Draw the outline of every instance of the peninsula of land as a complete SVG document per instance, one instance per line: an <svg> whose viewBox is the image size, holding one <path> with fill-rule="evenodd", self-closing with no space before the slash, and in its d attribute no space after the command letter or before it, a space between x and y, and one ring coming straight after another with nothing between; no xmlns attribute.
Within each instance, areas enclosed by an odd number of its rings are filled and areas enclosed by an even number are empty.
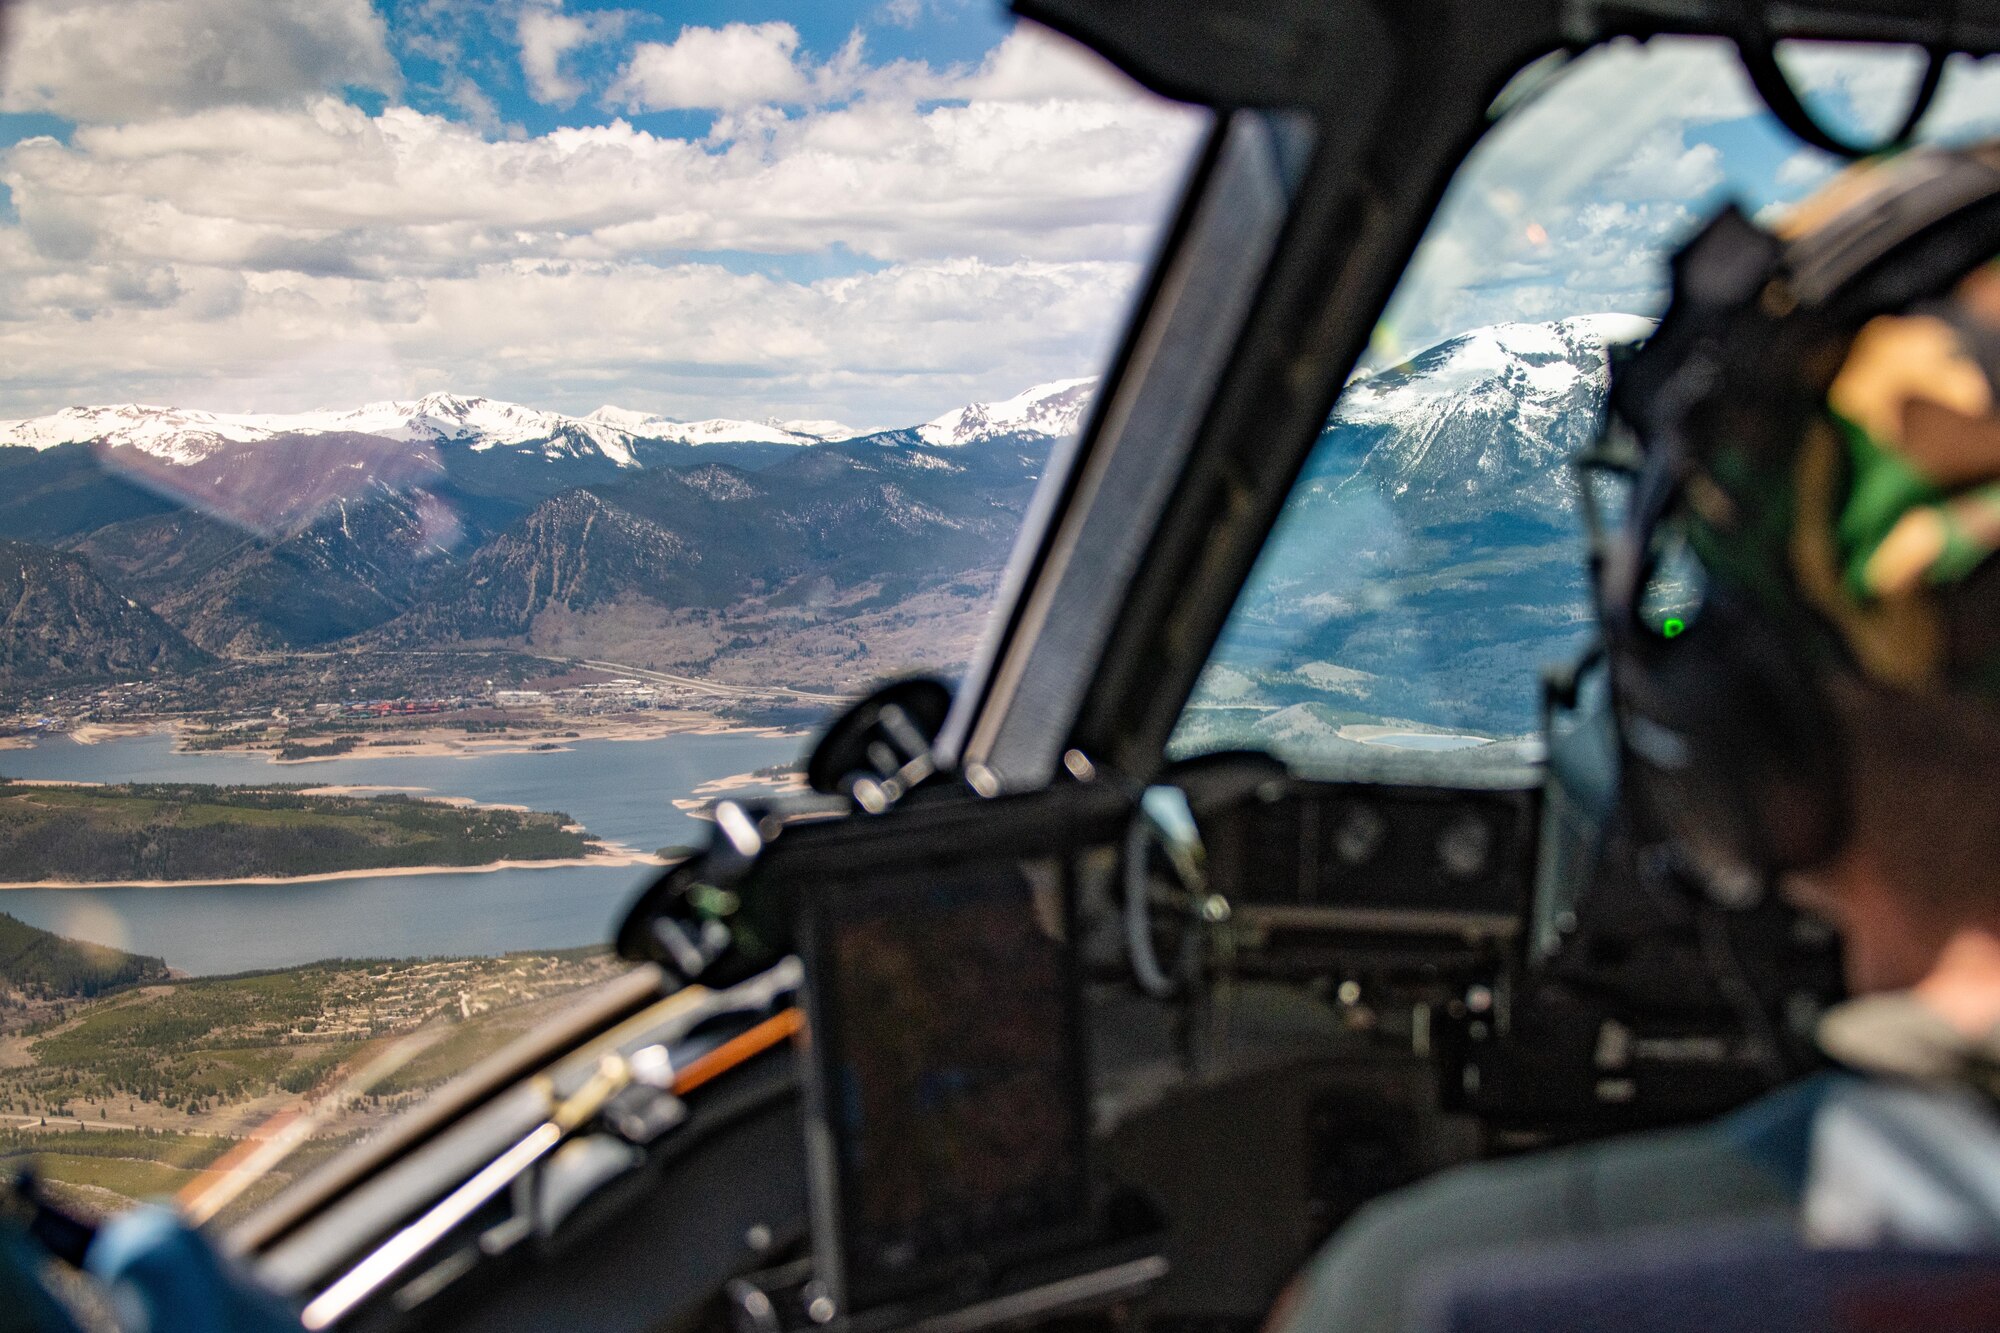
<svg viewBox="0 0 2000 1333"><path fill-rule="evenodd" d="M183 783L134 783L100 786L0 781L0 887L169 886L176 883L289 883L373 875L437 873L568 865L631 865L651 860L644 853L601 843L564 814L421 799L402 793L361 794L283 786L224 787Z"/></svg>

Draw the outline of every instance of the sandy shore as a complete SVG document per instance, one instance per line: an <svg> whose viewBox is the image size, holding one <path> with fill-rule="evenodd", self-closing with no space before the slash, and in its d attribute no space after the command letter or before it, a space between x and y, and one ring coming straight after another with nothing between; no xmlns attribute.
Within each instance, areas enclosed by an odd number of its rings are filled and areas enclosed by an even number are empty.
<svg viewBox="0 0 2000 1333"><path fill-rule="evenodd" d="M1378 744L1386 737L1415 736L1433 736L1477 743L1481 745L1492 743L1493 738L1434 728L1420 724L1348 724L1340 727L1337 733L1342 739Z"/></svg>
<svg viewBox="0 0 2000 1333"><path fill-rule="evenodd" d="M162 730L177 730L173 723L147 722L131 722L127 723L89 723L76 726L66 733L74 743L85 745L92 745L102 742L129 737L146 735Z"/></svg>
<svg viewBox="0 0 2000 1333"><path fill-rule="evenodd" d="M718 799L748 797L762 799L804 794L809 791L802 771L793 770L777 776L748 772L712 779L696 786L688 797L673 799L670 803L677 809L693 818L712 821L714 804Z"/></svg>
<svg viewBox="0 0 2000 1333"><path fill-rule="evenodd" d="M761 774L753 771L731 775L705 781L692 789L691 795L698 797L719 795L746 788L755 788L766 794L802 794L808 791L803 771L790 770L780 775Z"/></svg>
<svg viewBox="0 0 2000 1333"><path fill-rule="evenodd" d="M336 871L297 876L242 877L208 880L22 881L0 881L0 890L33 889L179 888L196 886L301 885L343 880L432 875L488 873L505 870L531 870L584 867L613 868L647 865L662 866L668 863L657 856L625 848L602 855L548 860L503 860L472 866L419 866Z"/></svg>
<svg viewBox="0 0 2000 1333"><path fill-rule="evenodd" d="M326 785L298 788L295 794L303 796L367 796L389 794L407 795L422 802L465 809L535 813L530 806L514 803L482 802L470 797L439 795L429 788L370 785Z"/></svg>
<svg viewBox="0 0 2000 1333"><path fill-rule="evenodd" d="M377 796L387 794L405 795L425 803L464 809L526 813L536 813L531 807L517 803L483 802L471 797L436 794L433 788L418 786L337 784L292 788L277 783L267 787L259 784L235 787L230 790L287 791L300 796ZM11 788L100 788L116 784L97 781L33 778L13 781ZM573 831L582 831L581 826L571 825Z"/></svg>

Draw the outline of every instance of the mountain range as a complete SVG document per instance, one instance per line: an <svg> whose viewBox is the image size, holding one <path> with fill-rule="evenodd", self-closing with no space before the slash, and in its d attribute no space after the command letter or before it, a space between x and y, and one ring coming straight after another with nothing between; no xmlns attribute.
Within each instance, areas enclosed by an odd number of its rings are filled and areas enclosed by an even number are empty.
<svg viewBox="0 0 2000 1333"><path fill-rule="evenodd" d="M42 548L73 592L33 605L99 624L99 651L64 655L80 675L182 670L204 659L301 650L502 648L610 660L729 682L851 692L887 670L954 669L972 653L1000 572L1053 442L1078 430L1096 381L1059 381L900 429L855 433L828 422L676 422L606 407L581 418L448 394L316 414L253 417L134 406L82 408L0 427L0 539ZM1328 422L1201 684L1180 738L1183 748L1310 739L1369 717L1512 736L1535 725L1535 669L1572 653L1589 629L1569 458L1598 431L1608 382L1606 344L1644 335L1648 321L1606 315L1477 329L1353 381ZM55 664L25 674L0 655L0 691L54 678ZM118 634L140 646L121 657L108 649Z"/></svg>
<svg viewBox="0 0 2000 1333"><path fill-rule="evenodd" d="M732 679L852 689L887 661L956 665L969 653L983 607L1053 441L1077 430L1094 380L1068 380L901 429L857 434L833 423L679 422L608 407L579 418L485 399L441 395L321 413L252 416L133 405L78 408L0 426L0 539L35 545L102 584L103 597L153 613L187 653L156 652L154 670L182 669L194 660L331 647L508 647L617 660ZM124 629L96 617L104 649L95 659L69 654L31 671L0 667L0 690L63 679L60 663L74 663L73 678L140 674L149 668L107 646ZM17 636L36 638L24 608L57 605L18 597Z"/></svg>
<svg viewBox="0 0 2000 1333"><path fill-rule="evenodd" d="M656 446L734 444L804 446L871 436L914 435L929 446L962 446L1005 434L1057 436L1074 433L1097 381L1091 377L1042 384L1000 402L968 404L908 430L862 431L834 421L708 419L689 421L607 405L578 417L490 399L438 392L417 399L374 402L355 408L292 413L249 414L135 404L70 407L46 416L0 422L0 446L45 449L71 444L136 451L170 464L193 465L215 456L235 456L234 446L284 444L313 438L368 439L422 446L458 446L477 454L499 449L554 461L598 458L624 469L645 466L650 454L672 461L681 455Z"/></svg>
<svg viewBox="0 0 2000 1333"><path fill-rule="evenodd" d="M316 436L365 436L401 442L458 443L479 452L498 447L537 451L549 458L601 455L619 466L635 466L648 443L699 444L721 442L802 445L862 435L836 422L743 421L722 419L688 422L607 405L580 418L484 398L435 392L418 399L375 402L353 409L281 414L240 414L134 404L68 408L47 416L0 423L0 446L43 448L75 443L134 448L173 462L191 463L228 446Z"/></svg>
<svg viewBox="0 0 2000 1333"><path fill-rule="evenodd" d="M0 540L0 678L23 690L81 679L181 672L204 665L208 657L155 613L105 586L83 558L23 543Z"/></svg>

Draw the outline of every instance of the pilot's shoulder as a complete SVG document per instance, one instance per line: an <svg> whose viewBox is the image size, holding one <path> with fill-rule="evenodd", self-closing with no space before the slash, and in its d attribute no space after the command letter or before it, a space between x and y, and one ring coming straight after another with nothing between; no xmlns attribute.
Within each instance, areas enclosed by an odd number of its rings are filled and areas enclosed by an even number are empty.
<svg viewBox="0 0 2000 1333"><path fill-rule="evenodd" d="M1797 1195L1783 1175L1743 1148L1725 1124L1632 1135L1511 1159L1472 1164L1449 1170L1367 1207L1354 1220L1340 1244L1417 1253L1470 1249L1540 1239L1561 1239L1788 1205Z"/></svg>
<svg viewBox="0 0 2000 1333"><path fill-rule="evenodd" d="M1724 1120L1689 1128L1635 1134L1544 1152L1456 1167L1368 1204L1356 1214L1314 1262L1286 1333L1382 1333L1402 1327L1402 1309L1413 1277L1457 1257L1511 1245L1581 1239L1652 1227L1743 1218L1791 1209L1797 1202L1812 1114L1826 1086L1810 1079L1758 1101Z"/></svg>

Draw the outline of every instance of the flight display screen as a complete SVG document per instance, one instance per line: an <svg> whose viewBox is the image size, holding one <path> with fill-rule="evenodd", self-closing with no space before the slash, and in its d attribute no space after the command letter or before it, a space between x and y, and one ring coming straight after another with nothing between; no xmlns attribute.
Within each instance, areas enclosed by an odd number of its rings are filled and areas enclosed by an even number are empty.
<svg viewBox="0 0 2000 1333"><path fill-rule="evenodd" d="M1076 972L1066 933L1059 874L1003 862L933 868L836 886L819 896L808 959L808 997L824 1161L818 1178L820 1222L839 1257L841 1300L850 1310L979 1272L1057 1243L1081 1224L1088 1209L1086 1108Z"/></svg>

